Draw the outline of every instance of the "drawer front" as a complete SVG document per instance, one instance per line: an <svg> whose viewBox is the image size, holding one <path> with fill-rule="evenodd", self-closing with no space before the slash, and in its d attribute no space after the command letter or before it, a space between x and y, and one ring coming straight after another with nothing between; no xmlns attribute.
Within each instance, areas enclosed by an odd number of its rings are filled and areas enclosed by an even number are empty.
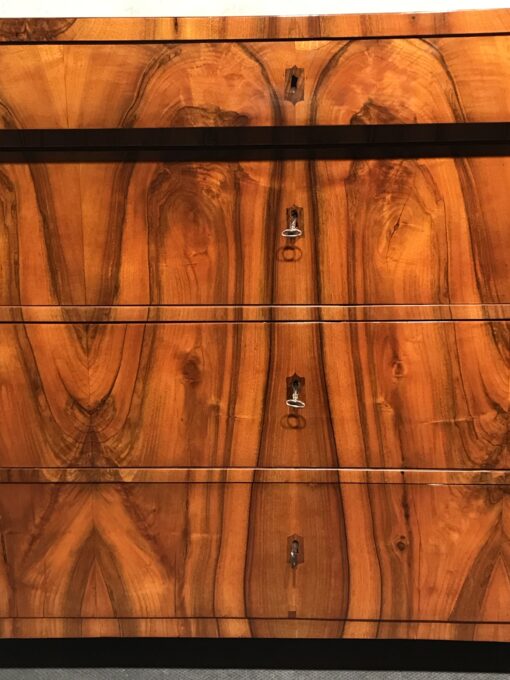
<svg viewBox="0 0 510 680"><path fill-rule="evenodd" d="M67 324L36 323L0 325L0 466L5 467L130 466L277 467L504 468L509 467L509 327L507 322L449 322L197 323Z"/></svg>
<svg viewBox="0 0 510 680"><path fill-rule="evenodd" d="M67 162L0 165L0 254L0 305L106 305L379 304L390 305L441 304L496 304L510 302L510 233L505 220L510 211L510 161L509 157L361 160L196 162L73 162L71 151Z"/></svg>
<svg viewBox="0 0 510 680"><path fill-rule="evenodd" d="M253 635L258 635L258 619L273 619L272 633L278 635L278 620L317 619L337 621L337 635L341 635L345 621L510 622L510 560L507 535L508 489L507 485L362 484L254 483L163 484L4 484L0 491L0 524L2 539L0 615L4 617L164 617L249 618ZM267 634L268 622L261 622L260 631Z"/></svg>
<svg viewBox="0 0 510 680"><path fill-rule="evenodd" d="M231 42L144 43L33 45L2 45L0 52L0 94L4 128L87 128L203 126L243 126L419 123L508 121L510 109L510 40L506 35L490 36L409 39Z"/></svg>

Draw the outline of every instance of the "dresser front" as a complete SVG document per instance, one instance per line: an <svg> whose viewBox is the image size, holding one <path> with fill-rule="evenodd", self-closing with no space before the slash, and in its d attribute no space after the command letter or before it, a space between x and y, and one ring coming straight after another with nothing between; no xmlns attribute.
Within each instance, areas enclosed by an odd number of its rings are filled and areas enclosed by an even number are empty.
<svg viewBox="0 0 510 680"><path fill-rule="evenodd" d="M0 20L0 411L0 637L336 637L510 640L510 418L510 147L505 123L510 119L510 16L481 12L461 36L437 20L435 32L420 18L414 35L395 19L394 30L341 31L342 23L295 23L293 34L279 35L286 23L249 24L252 35L240 37L241 19L212 35L212 24L109 20L107 39L101 20Z"/></svg>

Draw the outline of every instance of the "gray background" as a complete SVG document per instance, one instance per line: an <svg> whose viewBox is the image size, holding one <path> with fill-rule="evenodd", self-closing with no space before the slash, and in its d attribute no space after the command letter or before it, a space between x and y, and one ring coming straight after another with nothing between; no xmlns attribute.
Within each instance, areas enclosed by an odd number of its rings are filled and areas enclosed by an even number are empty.
<svg viewBox="0 0 510 680"><path fill-rule="evenodd" d="M464 680L494 680L510 677L508 674L451 673L431 672L404 672L394 671L374 672L352 671L295 671L249 670L151 669L0 669L0 680L157 680L161 679L174 680Z"/></svg>

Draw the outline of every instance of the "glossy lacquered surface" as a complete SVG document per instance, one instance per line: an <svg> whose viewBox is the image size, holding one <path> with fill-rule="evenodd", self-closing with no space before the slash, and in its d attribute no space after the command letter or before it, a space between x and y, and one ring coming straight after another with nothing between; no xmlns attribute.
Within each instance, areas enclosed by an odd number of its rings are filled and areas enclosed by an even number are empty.
<svg viewBox="0 0 510 680"><path fill-rule="evenodd" d="M374 637L510 640L510 564L508 532L510 365L510 300L509 229L510 13L505 11L442 14L288 18L0 20L0 410L0 637L188 636L195 637Z"/></svg>
<svg viewBox="0 0 510 680"><path fill-rule="evenodd" d="M25 18L0 20L0 41L13 43L36 42L49 43L53 42L66 43L85 41L115 43L125 41L181 41L303 39L365 37L455 35L477 35L508 32L510 28L510 14L508 9L442 12L350 14L340 15L264 16L159 17L131 18Z"/></svg>
<svg viewBox="0 0 510 680"><path fill-rule="evenodd" d="M292 623L304 635L316 632L319 619L325 636L341 636L350 621L366 624L379 620L401 624L412 621L457 624L478 622L507 624L510 593L506 530L507 486L373 484L369 483L274 484L270 483L148 484L15 484L3 486L0 503L4 558L0 574L7 597L2 600L2 617L67 618L72 631L72 619L120 618L133 633L143 619L180 618L183 633L192 631L197 619L206 618L221 633L222 618L238 620L239 631L256 636L282 635ZM290 566L288 545L291 537L299 540L300 557L296 567ZM27 527L27 517L31 517L36 534Z"/></svg>
<svg viewBox="0 0 510 680"><path fill-rule="evenodd" d="M469 469L508 468L509 322L499 321L427 322L220 323L4 324L0 327L0 407L3 412L0 451L1 467L133 466L138 467L364 467ZM303 381L299 397L305 404L303 409L288 408L289 380L296 374Z"/></svg>
<svg viewBox="0 0 510 680"><path fill-rule="evenodd" d="M420 123L507 122L510 109L510 40L506 34L477 36L301 41L251 41L114 44L4 44L0 53L0 97L3 125L7 128L100 128L195 127Z"/></svg>
<svg viewBox="0 0 510 680"><path fill-rule="evenodd" d="M0 273L0 304L5 305L177 305L392 305L501 304L510 301L509 232L506 221L509 210L510 157L272 161L202 162L74 162L71 150L64 162L3 163L0 167L0 257L4 264ZM302 236L290 239L281 234L290 225L292 209ZM404 316L411 319L415 310L409 309Z"/></svg>

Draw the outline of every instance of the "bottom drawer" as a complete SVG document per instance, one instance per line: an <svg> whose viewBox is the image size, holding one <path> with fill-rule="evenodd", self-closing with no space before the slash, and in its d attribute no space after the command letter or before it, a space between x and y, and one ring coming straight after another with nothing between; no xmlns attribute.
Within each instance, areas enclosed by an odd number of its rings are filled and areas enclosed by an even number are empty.
<svg viewBox="0 0 510 680"><path fill-rule="evenodd" d="M321 620L328 631L341 635L345 621L369 622L510 623L510 554L508 504L510 488L507 484L308 482L252 482L152 483L4 483L0 485L0 615L2 619L44 618L101 619L247 619L250 635L290 635L293 630L307 631L297 621Z"/></svg>

